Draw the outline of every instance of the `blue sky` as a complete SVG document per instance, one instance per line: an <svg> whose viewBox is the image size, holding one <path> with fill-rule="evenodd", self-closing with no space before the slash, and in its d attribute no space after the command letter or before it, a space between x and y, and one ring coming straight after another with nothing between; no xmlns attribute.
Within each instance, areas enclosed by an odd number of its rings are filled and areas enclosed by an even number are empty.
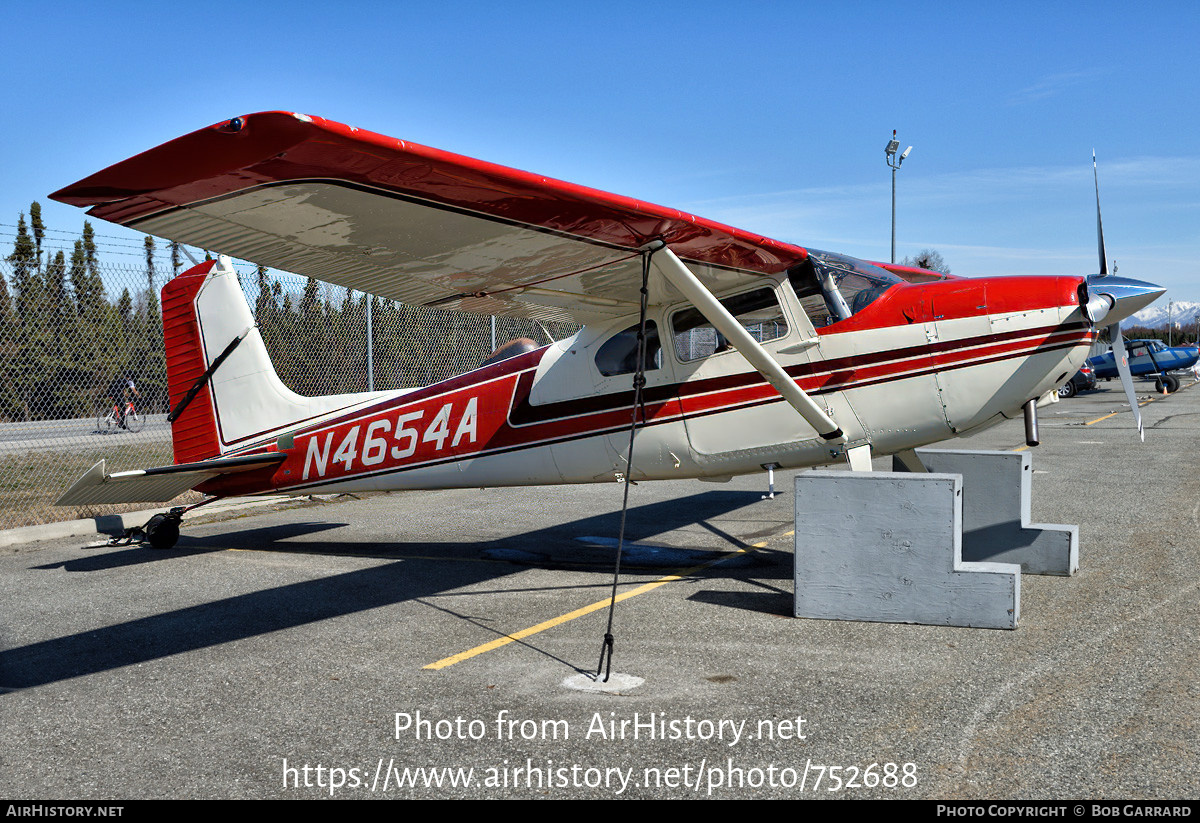
<svg viewBox="0 0 1200 823"><path fill-rule="evenodd" d="M882 151L894 127L903 146L915 146L898 178L898 257L935 247L957 275L1091 273L1097 269L1091 151L1099 156L1107 249L1122 274L1162 283L1174 300L1200 300L1200 162L1196 42L1200 41L1200 3L1129 4L783 3L410 3L198 2L186 4L65 2L41 6L6 3L0 150L0 253L7 254L17 213L39 199L49 228L78 232L84 213L47 201L48 193L153 145L235 115L274 108L317 114L374 131L690 211L779 239L886 261L890 242L890 176ZM122 229L98 223L101 235L134 238Z"/></svg>

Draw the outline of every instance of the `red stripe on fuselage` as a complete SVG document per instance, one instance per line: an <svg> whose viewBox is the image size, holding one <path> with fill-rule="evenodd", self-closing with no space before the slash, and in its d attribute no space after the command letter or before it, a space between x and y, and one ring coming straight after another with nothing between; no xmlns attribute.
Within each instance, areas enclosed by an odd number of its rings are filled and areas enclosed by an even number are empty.
<svg viewBox="0 0 1200 823"><path fill-rule="evenodd" d="M423 389L387 404L380 404L298 434L287 460L274 473L273 488L310 487L353 477L401 471L469 458L607 434L627 429L631 420L632 391L535 406L528 402L537 364L544 354L544 349ZM847 357L788 368L801 386L812 395L855 389L1087 344L1095 333L1083 323L1024 330ZM718 378L660 387L648 391L645 425L653 425L784 401L755 371ZM212 492L242 478L212 480Z"/></svg>

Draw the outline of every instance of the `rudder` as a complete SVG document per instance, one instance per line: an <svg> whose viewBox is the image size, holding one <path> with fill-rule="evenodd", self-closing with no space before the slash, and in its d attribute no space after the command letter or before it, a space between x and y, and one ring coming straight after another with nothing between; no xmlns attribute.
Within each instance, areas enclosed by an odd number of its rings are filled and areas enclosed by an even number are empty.
<svg viewBox="0 0 1200 823"><path fill-rule="evenodd" d="M195 298L212 269L217 265L216 261L206 261L182 273L166 283L161 292L161 299L170 409L174 410L208 368L199 322L195 307ZM173 455L175 464L195 462L221 455L215 413L210 385L206 382L172 424Z"/></svg>

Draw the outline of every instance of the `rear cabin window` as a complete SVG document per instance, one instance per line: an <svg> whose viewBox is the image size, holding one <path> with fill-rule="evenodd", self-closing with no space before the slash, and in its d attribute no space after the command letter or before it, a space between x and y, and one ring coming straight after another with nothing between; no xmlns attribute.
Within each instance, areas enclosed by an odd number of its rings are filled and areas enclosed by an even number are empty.
<svg viewBox="0 0 1200 823"><path fill-rule="evenodd" d="M595 358L596 366L603 376L612 376L635 373L637 369L638 355L638 342L637 337L640 324L635 324L611 337L600 347ZM646 358L645 371L652 371L661 368L661 346L655 321L646 320Z"/></svg>
<svg viewBox="0 0 1200 823"><path fill-rule="evenodd" d="M801 264L788 271L789 281L807 315L815 328L820 328L850 317L864 309L891 287L904 281L886 270L847 256L810 249L808 258Z"/></svg>
<svg viewBox="0 0 1200 823"><path fill-rule="evenodd" d="M764 342L785 336L789 329L774 291L768 287L722 299L721 303L758 342ZM689 362L732 349L729 343L697 309L690 308L675 313L672 317L672 330L677 355L681 361Z"/></svg>

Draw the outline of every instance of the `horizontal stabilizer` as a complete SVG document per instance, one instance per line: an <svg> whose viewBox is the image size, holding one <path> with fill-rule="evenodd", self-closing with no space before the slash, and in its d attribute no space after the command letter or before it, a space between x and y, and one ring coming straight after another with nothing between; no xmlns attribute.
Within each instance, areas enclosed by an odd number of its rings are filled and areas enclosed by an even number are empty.
<svg viewBox="0 0 1200 823"><path fill-rule="evenodd" d="M67 506L148 502L166 502L207 480L222 475L252 470L282 462L287 456L282 453L269 453L217 459L199 462L108 474L105 461L101 459L72 486L54 505Z"/></svg>

